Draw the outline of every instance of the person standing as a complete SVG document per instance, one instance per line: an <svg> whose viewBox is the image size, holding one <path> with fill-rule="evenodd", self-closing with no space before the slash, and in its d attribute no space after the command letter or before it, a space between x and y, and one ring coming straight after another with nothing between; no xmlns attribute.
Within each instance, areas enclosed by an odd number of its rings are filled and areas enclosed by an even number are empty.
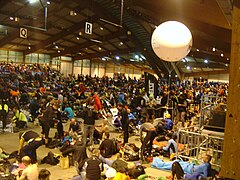
<svg viewBox="0 0 240 180"><path fill-rule="evenodd" d="M9 108L6 100L4 99L2 99L2 103L0 105L0 118L2 122L2 126L3 132L6 127L7 120L7 116L9 111Z"/></svg>
<svg viewBox="0 0 240 180"><path fill-rule="evenodd" d="M117 107L118 108L120 120L122 125L122 129L124 134L124 139L123 144L124 144L128 143L129 133L128 129L129 123L128 114L126 109L123 104L119 103Z"/></svg>
<svg viewBox="0 0 240 180"><path fill-rule="evenodd" d="M89 131L90 145L91 147L93 144L93 138L94 130L95 120L99 119L98 118L97 112L95 110L94 112L93 106L89 105L88 108L84 109L82 116L82 117L84 121L83 138L83 142L86 147L87 145L87 135Z"/></svg>
<svg viewBox="0 0 240 180"><path fill-rule="evenodd" d="M55 116L54 111L57 111L58 109L58 105L59 104L55 103L51 106L47 106L47 108L45 112L44 111L43 116L40 122L41 122L42 130L42 135L44 135L45 139L45 143L47 147L48 145L49 132L50 130L51 124L55 123L54 122Z"/></svg>

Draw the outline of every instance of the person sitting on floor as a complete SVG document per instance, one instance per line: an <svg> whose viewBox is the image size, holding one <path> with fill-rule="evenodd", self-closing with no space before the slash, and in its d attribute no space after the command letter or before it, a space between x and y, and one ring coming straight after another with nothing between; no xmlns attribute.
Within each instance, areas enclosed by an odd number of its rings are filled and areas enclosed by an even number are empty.
<svg viewBox="0 0 240 180"><path fill-rule="evenodd" d="M77 133L81 130L80 125L81 124L77 121L76 120L75 118L72 118L70 123L69 130L70 134L71 132L75 133L76 132Z"/></svg>
<svg viewBox="0 0 240 180"><path fill-rule="evenodd" d="M184 174L184 171L179 162L175 161L172 165L172 174L173 180L176 175L177 179L185 179L196 180L200 178L207 178L209 175L209 171L210 173L211 166L210 162L212 157L209 155L207 153L203 159L203 163L199 165L194 165L192 169L192 173L188 174Z"/></svg>
<svg viewBox="0 0 240 180"><path fill-rule="evenodd" d="M50 180L50 176L51 174L49 170L45 169L41 169L39 173L39 177L38 175L39 180Z"/></svg>
<svg viewBox="0 0 240 180"><path fill-rule="evenodd" d="M12 119L12 120L16 125L17 128L22 129L26 127L27 123L27 119L26 115L22 112L16 107L14 107L13 110L14 115Z"/></svg>
<svg viewBox="0 0 240 180"><path fill-rule="evenodd" d="M102 142L99 147L100 153L104 158L109 158L116 153L115 146L115 145L112 139L109 139L110 134L109 133L105 133L105 137L106 136L104 140Z"/></svg>
<svg viewBox="0 0 240 180"><path fill-rule="evenodd" d="M100 140L105 138L105 133L109 133L109 126L107 125L108 121L109 120L103 119L102 124L98 125L95 125L94 137L95 139L99 139Z"/></svg>
<svg viewBox="0 0 240 180"><path fill-rule="evenodd" d="M26 168L22 171L21 176L20 173L21 171L18 169L14 171L14 175L16 176L16 180L26 180L24 179L33 180L38 180L38 174L39 176L38 169L38 168L36 164L31 164L31 158L29 156L26 156L22 157L22 162L23 164Z"/></svg>
<svg viewBox="0 0 240 180"><path fill-rule="evenodd" d="M104 169L102 161L99 159L100 151L98 149L94 149L93 152L92 157L88 158L85 163L82 169L82 170L86 172L86 176L85 177L91 180L97 180L101 179L101 173ZM85 173L81 173L82 175Z"/></svg>
<svg viewBox="0 0 240 180"><path fill-rule="evenodd" d="M178 151L178 147L176 142L177 138L177 135L174 134L174 136L172 133L168 133L165 138L167 138L165 139L169 141L168 142L167 146L163 146L162 149L162 154L165 156L170 157L172 154L177 152Z"/></svg>

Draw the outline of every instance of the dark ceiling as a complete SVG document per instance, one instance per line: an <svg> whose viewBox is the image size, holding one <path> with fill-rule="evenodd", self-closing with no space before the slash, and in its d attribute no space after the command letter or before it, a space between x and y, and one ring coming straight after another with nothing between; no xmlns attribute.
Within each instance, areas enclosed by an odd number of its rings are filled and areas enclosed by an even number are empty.
<svg viewBox="0 0 240 180"><path fill-rule="evenodd" d="M219 73L227 71L230 62L232 7L232 0L126 0L49 0L49 4L44 0L38 0L34 3L30 3L30 0L0 0L0 48L21 51L26 55L32 53L42 53L49 54L53 57L64 56L72 56L73 60L86 59L91 59L101 61L111 61L115 63L130 64L152 69L159 75L166 74L172 70L180 76L184 74L196 75L211 72ZM187 57L176 63L167 63L159 59L152 50L151 45L151 35L156 26L168 20L176 20L184 23L191 30L193 37L193 46L191 51ZM27 27L29 36L25 39L19 37L19 27ZM91 35L84 33L85 22L89 22L93 24L93 31ZM116 59L118 55L120 59Z"/></svg>

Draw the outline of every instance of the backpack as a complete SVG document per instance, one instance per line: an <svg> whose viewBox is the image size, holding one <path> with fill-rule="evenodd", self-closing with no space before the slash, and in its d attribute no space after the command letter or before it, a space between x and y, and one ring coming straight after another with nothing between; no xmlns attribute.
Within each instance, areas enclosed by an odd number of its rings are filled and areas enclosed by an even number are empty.
<svg viewBox="0 0 240 180"><path fill-rule="evenodd" d="M52 165L56 165L60 162L59 161L54 155L51 151L50 151L47 156L42 159L41 163L44 164L44 163Z"/></svg>
<svg viewBox="0 0 240 180"><path fill-rule="evenodd" d="M139 160L139 150L140 150L135 144L131 143L128 143L124 145L123 150L124 154L123 152L124 157L123 155L124 160L129 161L134 161Z"/></svg>
<svg viewBox="0 0 240 180"><path fill-rule="evenodd" d="M119 152L120 150L120 145L117 139L113 138L112 141L113 141L114 147L113 154L115 154Z"/></svg>

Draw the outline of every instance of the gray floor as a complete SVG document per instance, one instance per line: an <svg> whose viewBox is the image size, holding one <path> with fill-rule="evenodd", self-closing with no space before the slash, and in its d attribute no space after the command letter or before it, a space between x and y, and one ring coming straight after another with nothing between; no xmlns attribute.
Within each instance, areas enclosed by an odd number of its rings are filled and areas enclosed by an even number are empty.
<svg viewBox="0 0 240 180"><path fill-rule="evenodd" d="M70 179L75 175L77 175L76 171L74 167L71 167L67 169L61 169L59 165L53 166L46 164L40 164L41 159L46 156L49 151L60 154L60 151L57 149L49 149L44 147L46 146L41 146L37 151L39 165L39 169L43 169L44 168L48 169L51 173L51 180L61 180L59 179L66 180ZM17 150L19 144L18 137L18 133L6 133L2 134L1 132L0 137L0 146L4 148L6 152L13 152L11 151ZM170 173L166 171L163 171L156 169L150 167L150 164L145 164L143 165L147 167L146 169L146 173L152 176L159 177L165 177L170 175ZM134 143L138 146L140 147L140 144L139 139L137 136L134 136L130 137L129 142ZM34 129L35 131L40 133L41 129L40 127L29 125L29 128ZM50 135L53 136L56 131L55 129L51 129ZM111 137L115 137L119 135L119 133L111 133ZM99 146L95 146L96 148ZM88 154L90 153L89 151Z"/></svg>

